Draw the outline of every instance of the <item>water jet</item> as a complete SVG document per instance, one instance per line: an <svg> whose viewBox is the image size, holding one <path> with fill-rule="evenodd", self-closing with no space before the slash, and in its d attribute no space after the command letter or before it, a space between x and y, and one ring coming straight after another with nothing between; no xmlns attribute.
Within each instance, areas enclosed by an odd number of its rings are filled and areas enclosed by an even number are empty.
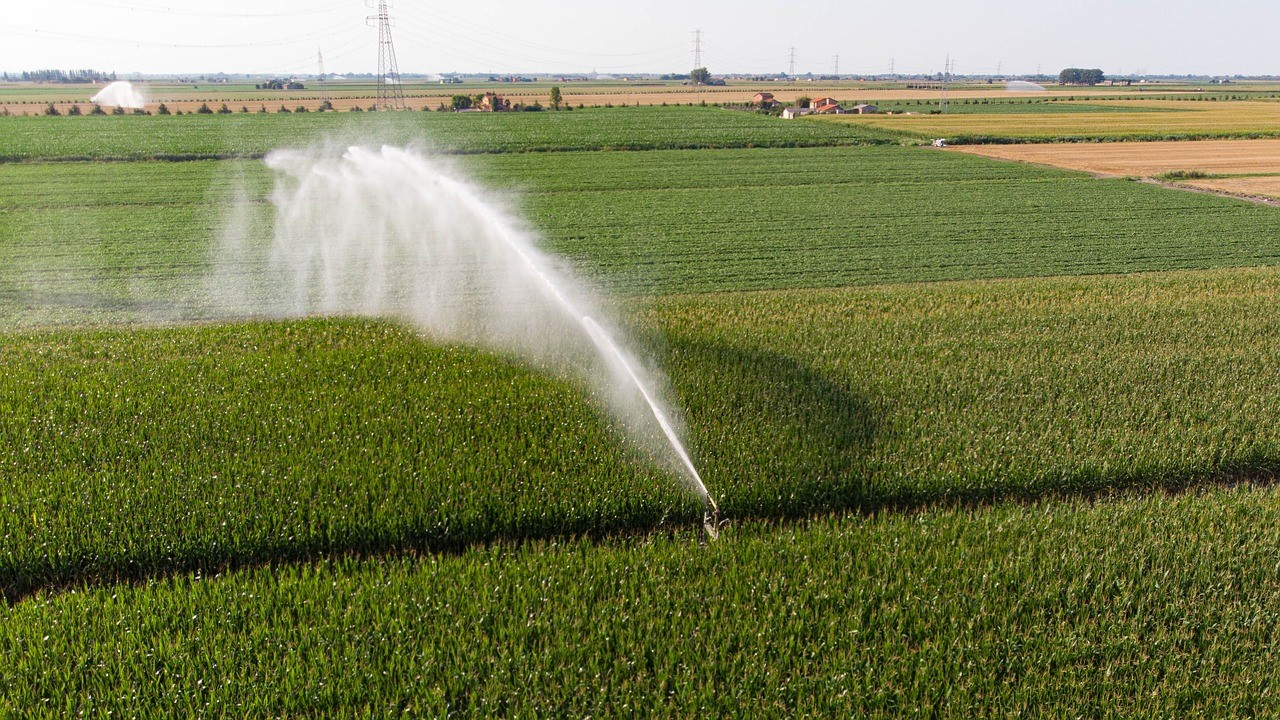
<svg viewBox="0 0 1280 720"><path fill-rule="evenodd" d="M716 537L722 522L717 507L680 438L680 428L662 399L662 376L638 362L588 288L563 262L539 249L534 233L524 228L491 197L444 165L445 161L416 150L386 145L269 153L265 163L276 172L274 233L258 286L235 288L249 313L287 316L345 314L399 318L440 339L479 345L572 372L590 383L625 429L659 457L666 457L687 487L703 501L706 535ZM230 267L243 267L244 248L219 258ZM246 277L244 273L227 272L220 279Z"/></svg>

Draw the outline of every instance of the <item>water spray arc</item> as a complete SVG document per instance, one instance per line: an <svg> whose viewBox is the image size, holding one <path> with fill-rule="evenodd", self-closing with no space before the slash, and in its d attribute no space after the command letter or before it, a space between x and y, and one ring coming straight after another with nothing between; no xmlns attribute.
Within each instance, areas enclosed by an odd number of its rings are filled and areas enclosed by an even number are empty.
<svg viewBox="0 0 1280 720"><path fill-rule="evenodd" d="M538 250L533 236L478 188L449 172L438 158L398 147L356 147L323 151L275 151L267 157L267 165L276 171L276 229L264 271L254 287L238 289L248 313L293 316L319 313L388 316L406 320L434 337L489 347L575 372L589 383L623 426L673 469L703 504L705 534L716 538L721 524L718 509L680 438L680 428L662 402L661 377L638 363L588 292L558 260ZM245 259L223 252L230 268L243 267Z"/></svg>
<svg viewBox="0 0 1280 720"><path fill-rule="evenodd" d="M495 223L494 229L505 245L507 250L520 260L531 277L536 277L549 297L567 314L578 319L585 334L596 347L604 361L609 364L613 372L629 381L641 395L695 490L705 505L703 528L711 537L717 538L720 525L719 508L707 490L697 470L666 413L621 347L590 315L583 314L581 309L563 293L547 272L543 270L530 252L507 227ZM473 208L478 198L455 183L449 183Z"/></svg>

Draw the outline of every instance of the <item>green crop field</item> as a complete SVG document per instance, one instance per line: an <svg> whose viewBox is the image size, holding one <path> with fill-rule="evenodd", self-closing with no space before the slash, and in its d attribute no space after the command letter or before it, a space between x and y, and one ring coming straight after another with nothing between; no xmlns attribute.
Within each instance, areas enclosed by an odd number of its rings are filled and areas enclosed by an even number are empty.
<svg viewBox="0 0 1280 720"><path fill-rule="evenodd" d="M192 157L257 157L276 147L328 140L339 142L430 142L430 146L441 151L475 153L575 150L834 145L886 142L892 136L861 128L788 123L752 113L700 107L635 107L535 113L361 113L249 114L162 116L0 117L0 160L66 159L188 159Z"/></svg>
<svg viewBox="0 0 1280 720"><path fill-rule="evenodd" d="M95 588L32 599L0 613L0 706L30 717L158 711L176 715L315 716L319 715L500 716L969 716L995 714L1174 717L1272 714L1275 710L1277 612L1280 493L1269 489L1017 505L824 519L789 527L740 522L722 542L701 548L683 534L597 543L581 540L472 548L456 556L345 558L211 575L181 575L138 586Z"/></svg>
<svg viewBox="0 0 1280 720"><path fill-rule="evenodd" d="M890 282L1192 269L1270 264L1280 260L1271 208L1199 194L1171 192L1145 184L1108 180L915 148L851 147L600 153L516 153L464 158L462 166L515 205L541 232L548 248L569 258L580 272L614 295L860 285ZM257 161L22 163L0 165L0 175L12 190L0 200L0 264L0 317L12 326L125 319L189 319L210 314L204 285L190 281L209 264L210 239L219 236L237 196L247 203L251 232L265 238L270 232L268 171Z"/></svg>
<svg viewBox="0 0 1280 720"><path fill-rule="evenodd" d="M882 142L883 132L703 107L608 109L500 116L431 114L0 118L0 390L0 715L495 716L964 716L1000 714L1195 716L1276 714L1277 476L1280 464L1280 252L1270 206ZM698 544L701 505L581 380L502 354L442 341L386 318L228 316L209 271L228 227L262 248L272 235L271 172L256 158L276 146L355 140L363 134L438 147L597 289L647 363L663 371L692 456L730 523L719 541Z"/></svg>
<svg viewBox="0 0 1280 720"><path fill-rule="evenodd" d="M919 138L945 138L952 143L1067 142L1143 140L1187 140L1221 138L1280 137L1280 104L1273 99L1254 96L1229 96L1209 95L1159 100L1087 100L1080 107L1101 106L1105 108L1065 113L1057 102L1031 106L1036 112L1016 113L970 105L959 112L939 115L838 115L804 118L804 122L850 125L869 131Z"/></svg>

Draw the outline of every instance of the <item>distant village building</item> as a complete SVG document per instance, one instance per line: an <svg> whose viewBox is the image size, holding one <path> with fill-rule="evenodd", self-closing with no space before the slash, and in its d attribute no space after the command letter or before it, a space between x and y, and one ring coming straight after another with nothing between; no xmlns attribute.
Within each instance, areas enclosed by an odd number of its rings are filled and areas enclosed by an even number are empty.
<svg viewBox="0 0 1280 720"><path fill-rule="evenodd" d="M766 92L758 92L753 97L753 103L757 105L768 107L777 104L773 94Z"/></svg>
<svg viewBox="0 0 1280 720"><path fill-rule="evenodd" d="M853 107L850 112L857 114L876 114L880 112L879 108L877 106L869 104L860 104Z"/></svg>
<svg viewBox="0 0 1280 720"><path fill-rule="evenodd" d="M793 119L802 116L812 114L815 110L811 108L789 107L785 107L782 112L781 117L785 119Z"/></svg>

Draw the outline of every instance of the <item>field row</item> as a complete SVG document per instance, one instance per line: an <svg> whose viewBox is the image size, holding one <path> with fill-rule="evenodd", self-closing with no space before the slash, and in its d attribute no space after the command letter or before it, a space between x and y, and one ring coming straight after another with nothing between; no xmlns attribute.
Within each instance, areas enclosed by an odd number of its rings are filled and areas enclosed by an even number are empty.
<svg viewBox="0 0 1280 720"><path fill-rule="evenodd" d="M2 345L0 472L9 480L0 493L0 582L12 596L45 587L346 552L450 549L484 541L649 530L698 518L698 503L608 421L581 387L476 351L435 346L385 323L311 320L148 330L9 334ZM1280 271L1254 270L1194 274L1037 280L677 297L647 301L632 308L631 325L641 350L666 372L687 425L690 449L713 493L730 517L788 517L833 510L1090 493L1128 487L1179 487L1280 471L1280 322L1270 310L1280 298Z"/></svg>
<svg viewBox="0 0 1280 720"><path fill-rule="evenodd" d="M711 107L597 109L535 113L363 113L249 114L170 116L44 117L0 117L0 160L8 161L73 157L126 159L259 156L274 148L324 142L422 144L448 152L481 153L605 149L638 149L862 144L888 141L885 134L859 128L785 122L775 118Z"/></svg>
<svg viewBox="0 0 1280 720"><path fill-rule="evenodd" d="M814 149L521 154L461 158L458 162L541 232L545 248L566 258L595 284L617 295L859 285L896 282L1246 266L1280 262L1271 208L1118 180L1100 181L1074 174L916 148L851 147ZM2 165L0 175L11 190L0 202L0 322L6 327L127 320L148 321L218 317L222 312L207 282L217 249L228 232L252 246L265 246L271 233L270 176L255 160L187 163L67 163Z"/></svg>
<svg viewBox="0 0 1280 720"><path fill-rule="evenodd" d="M36 717L88 714L388 715L459 716L754 716L966 717L1011 714L1107 717L1267 716L1280 711L1276 657L1280 492L1238 489L1195 494L824 519L792 527L739 522L722 542L699 548L685 533L604 544L576 541L471 549L457 556L325 560L313 564L161 579L146 584L39 597L0 612L0 712Z"/></svg>

